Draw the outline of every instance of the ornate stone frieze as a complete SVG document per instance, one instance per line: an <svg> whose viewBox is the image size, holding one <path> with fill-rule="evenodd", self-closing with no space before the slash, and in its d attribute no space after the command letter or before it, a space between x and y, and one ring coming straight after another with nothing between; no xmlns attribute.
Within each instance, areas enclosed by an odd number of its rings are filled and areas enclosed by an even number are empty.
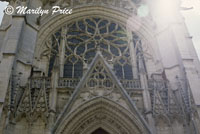
<svg viewBox="0 0 200 134"><path fill-rule="evenodd" d="M73 2L73 6L84 5L88 4L89 5L108 5L120 8L123 8L127 10L132 10L134 9L133 4L132 2L131 4L129 0L120 1L122 0L74 0Z"/></svg>
<svg viewBox="0 0 200 134"><path fill-rule="evenodd" d="M52 3L56 3L54 4L61 5L63 7L65 6L70 7L68 6L72 7L89 6L99 6L112 7L124 9L130 11L134 11L136 8L137 4L141 3L140 2L139 0L136 1L126 0L121 1L123 0L72 0L74 1L66 0L61 0L57 2L54 2L55 0L48 1L46 0L45 3L51 2Z"/></svg>

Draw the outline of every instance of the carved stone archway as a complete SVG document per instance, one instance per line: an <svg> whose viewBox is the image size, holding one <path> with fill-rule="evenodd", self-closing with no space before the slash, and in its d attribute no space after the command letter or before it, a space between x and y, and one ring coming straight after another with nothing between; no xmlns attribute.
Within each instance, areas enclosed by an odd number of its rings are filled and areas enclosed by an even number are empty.
<svg viewBox="0 0 200 134"><path fill-rule="evenodd" d="M148 133L146 129L145 128L144 124L141 123L138 117L118 104L106 98L102 97L98 97L96 98L91 100L85 103L81 106L71 111L65 115L65 117L55 123L53 134L63 134L67 133L74 134L91 134L96 130L100 128L101 128L110 134L139 134Z"/></svg>
<svg viewBox="0 0 200 134"><path fill-rule="evenodd" d="M105 129L99 128L93 132L91 133L94 134L110 134L104 130Z"/></svg>

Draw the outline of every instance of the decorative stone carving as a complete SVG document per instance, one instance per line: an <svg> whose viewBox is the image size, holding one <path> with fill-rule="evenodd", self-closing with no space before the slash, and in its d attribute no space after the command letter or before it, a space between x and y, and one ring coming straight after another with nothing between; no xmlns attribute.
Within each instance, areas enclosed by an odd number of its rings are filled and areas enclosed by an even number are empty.
<svg viewBox="0 0 200 134"><path fill-rule="evenodd" d="M132 81L133 77L133 73L132 69L130 51L128 41L128 36L125 27L121 25L110 20L105 19L98 17L90 17L78 20L69 24L67 24L58 30L54 33L47 39L42 47L41 57L46 56L49 60L49 72L52 72L52 67L55 61L55 57L59 56L60 61L65 62L60 64L64 66L63 74L63 77L72 78L81 78L84 70L87 68L93 59L97 51L101 51L102 55L109 64L113 66L113 69L120 80L131 80L128 82L124 82L124 84L134 87L136 84L140 85L139 83ZM65 45L64 47L65 49L63 53L59 52L63 47L60 41L64 39ZM131 82L133 84L127 84ZM70 69L71 67L71 73L69 69ZM76 71L72 71L73 70L78 70ZM65 31L65 33L62 32Z"/></svg>
<svg viewBox="0 0 200 134"><path fill-rule="evenodd" d="M139 60L144 60L142 59L148 60L153 58L152 53L151 55L150 50L151 50L148 44L143 42L138 35L134 32L132 32L134 48L136 56Z"/></svg>
<svg viewBox="0 0 200 134"><path fill-rule="evenodd" d="M74 12L68 17L58 14L54 16L50 14L39 17L38 22L41 23L37 26L34 25L36 19L31 16L5 16L4 22L10 24L9 27L4 27L1 31L1 39L2 51L0 72L2 80L0 84L2 95L0 92L0 113L2 118L0 120L0 134L5 127L8 133L22 134L28 132L41 134L50 133L50 128L54 129L53 133L82 134L90 134L97 129L101 127L106 130L109 134L133 134L150 133L149 124L154 129L154 120L157 127L158 133L171 133L170 124L174 125L179 117L177 125L172 129L183 128L197 130L199 122L196 123L199 119L194 100L190 91L189 82L185 81L181 84L189 87L177 87L179 89L171 90L169 85L163 80L148 80L150 73L154 73L156 69L147 70L154 67L153 62L147 60L152 58L153 53L150 49L149 45L151 44L157 54L156 59L163 59L164 64L167 60L164 56L170 56L170 50L174 50L175 57L181 57L179 50L184 51L185 46L181 49L171 47L166 53L159 55L159 51L164 51L165 42L161 46L162 48L157 50L156 47L165 41L169 41L168 44L173 43L179 47L180 40L167 35L173 30L165 30L161 34L153 31L161 31L149 23L155 20L148 17L142 18L136 17L137 7L141 0L38 0L34 1L22 0L0 0L9 2L14 6L22 5L31 8L42 5L44 9L50 9L53 5L61 6L61 8L73 8ZM190 82L192 90L198 89L198 79L195 74L195 69L191 70L190 65L186 70L188 78ZM34 52L37 57L34 64L23 62L19 55L24 52L24 45L27 46L26 53L30 52L30 60L34 60L31 56ZM177 73L186 71L173 66L169 63L168 73L169 77ZM23 88L17 78L12 78L13 74L17 73L19 70L24 73L22 77ZM30 69L34 66L38 67L42 74L35 77ZM14 48L17 48L16 54L9 54ZM196 59L189 59L192 66ZM179 67L184 68L186 60ZM136 80L132 78L132 74L136 74ZM99 57L93 60L97 52ZM34 42L37 42L36 51L34 46ZM149 97L148 92L150 90L152 98ZM162 70L164 66L160 67L154 66ZM26 45L31 41L33 45ZM179 131L179 133L188 133L183 131ZM143 1L143 4L148 4L148 2ZM30 81L27 80L30 73ZM194 58L194 55L187 56ZM127 18L132 18L128 22ZM145 69L145 65L150 68ZM139 108L140 112L137 110L136 106ZM147 123L143 118L148 121L149 125ZM24 86L26 81L29 82ZM51 125L55 122L55 126ZM134 36L133 41L131 36ZM7 86L10 81L8 89ZM5 98L6 89L7 93Z"/></svg>
<svg viewBox="0 0 200 134"><path fill-rule="evenodd" d="M121 84L117 81L116 77L104 59L100 52L97 52L97 54L91 64L89 69L83 77L78 85L69 102L66 106L63 113L61 115L58 119L59 120L63 116L66 114L70 114L72 113L81 107L87 105L87 103L93 102L95 99L100 98L108 100L114 103L128 111L132 111L134 109L137 111L133 105L129 97L127 101L126 97L128 97L126 92L123 88ZM66 126L65 131L61 131L64 133L82 134L82 132L85 128L86 123L93 121L93 119L89 120L90 121L85 120L81 122L85 123L81 126L76 126L80 128L72 128L67 125ZM111 118L105 121L119 129L118 132L119 133L129 134L130 132L124 130L121 125L117 123L114 119L115 118ZM98 115L102 118L99 118L103 123L104 121L104 117ZM99 122L97 120L99 119L95 117L95 121ZM87 116L82 116L87 119ZM71 131L67 129L72 129ZM76 130L75 132L73 131Z"/></svg>
<svg viewBox="0 0 200 134"><path fill-rule="evenodd" d="M44 7L45 5L49 5L53 6L54 5L59 6L63 8L70 7L74 8L78 7L89 6L100 6L112 8L118 8L123 9L130 12L136 11L138 4L139 6L140 0L137 0L137 2L134 2L130 0L122 0L124 1L118 0L72 0L74 1L68 0L58 0L60 1L52 0L42 0Z"/></svg>
<svg viewBox="0 0 200 134"><path fill-rule="evenodd" d="M143 127L137 127L139 122L136 120L139 120L135 118L134 122L131 122L130 118L132 118L132 114L128 113L127 112L123 107L112 104L113 102L104 98L96 98L92 101L90 101L84 105L81 106L74 111L72 112L68 112L65 118L62 122L62 125L57 128L52 132L55 133L60 133L83 134L90 134L95 130L100 127L104 129L110 133L111 134L129 134L134 133L138 134L146 131L141 128ZM125 122L123 121L126 120Z"/></svg>
<svg viewBox="0 0 200 134"><path fill-rule="evenodd" d="M41 84L40 84L37 86L29 85L21 91L23 92L23 93L18 105L16 105L16 109L14 112L14 118L17 118L15 119L20 120L21 116L25 115L26 118L30 123L37 119L39 116L43 117L43 120L46 121L49 113L49 92L48 88L45 87L45 83L43 83L41 87Z"/></svg>
<svg viewBox="0 0 200 134"><path fill-rule="evenodd" d="M103 64L103 59L101 59L101 56L96 56L99 57L93 60L95 60L92 67L90 68L90 72L91 73L87 74L87 78L84 79L88 81L81 82L84 84L80 92L79 91L79 96L77 100L77 101L73 102L75 107L71 108L74 109L85 102L86 101L88 101L96 97L106 97L116 102L130 110L129 106L126 103L123 97L120 92L119 87L115 81L113 79L105 64L104 62Z"/></svg>
<svg viewBox="0 0 200 134"><path fill-rule="evenodd" d="M178 100L179 97L181 97L179 93L177 95L177 92L172 90L169 85L169 82L161 78L162 79L155 79L148 83L152 83L153 84L148 86L152 89L151 91L152 109L153 115L157 118L161 117L159 116L164 116L165 118L166 119L172 122L175 120L179 120L180 121L183 119L184 115L184 113L182 105Z"/></svg>
<svg viewBox="0 0 200 134"><path fill-rule="evenodd" d="M132 2L129 0L123 0L125 1L117 0L73 0L73 2L72 3L68 2L69 5L70 3L73 7L80 6L87 6L96 5L111 6L120 8L125 9L129 11L131 11L135 9L135 4L137 3ZM59 2L61 3L65 2L65 0L61 1L63 2Z"/></svg>

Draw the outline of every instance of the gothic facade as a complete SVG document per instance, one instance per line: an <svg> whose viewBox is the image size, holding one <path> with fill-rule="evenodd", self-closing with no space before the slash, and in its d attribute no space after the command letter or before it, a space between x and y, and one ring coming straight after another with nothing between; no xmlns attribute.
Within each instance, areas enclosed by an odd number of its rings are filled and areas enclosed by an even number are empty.
<svg viewBox="0 0 200 134"><path fill-rule="evenodd" d="M47 0L6 0L12 7L22 6L26 6L31 9L42 7L42 9L50 10L54 6L59 6L63 8L73 9L73 13L69 15L57 13L53 15L49 13L41 16L32 14L20 14L4 15L0 31L0 134L200 134L200 63L180 12L180 0L173 0L173 12L168 16L159 11L159 2L163 2L166 0ZM146 7L147 14L143 17L139 12L142 6Z"/></svg>

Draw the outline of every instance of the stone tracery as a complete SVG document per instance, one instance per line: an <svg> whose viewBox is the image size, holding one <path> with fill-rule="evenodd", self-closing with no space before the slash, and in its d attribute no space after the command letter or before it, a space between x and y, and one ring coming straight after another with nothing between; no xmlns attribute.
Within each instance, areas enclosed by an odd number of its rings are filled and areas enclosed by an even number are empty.
<svg viewBox="0 0 200 134"><path fill-rule="evenodd" d="M80 78L83 74L84 69L89 65L96 54L97 51L101 51L104 57L108 63L113 64L113 68L117 75L119 79L125 79L129 80L133 79L133 74L132 69L130 52L129 45L129 40L126 32L126 28L121 25L109 20L98 17L93 17L91 18L81 19L66 25L66 31L63 38L66 38L65 44L64 61L64 70L63 77L72 78ZM47 46L43 53L43 56L51 57L49 67L49 75L52 70L55 61L55 57L63 55L64 54L59 53L58 54L59 50L61 38L61 29L52 35L50 41L46 41ZM51 47L49 47L49 42L51 42Z"/></svg>
<svg viewBox="0 0 200 134"><path fill-rule="evenodd" d="M63 26L54 33L48 38L44 44L45 48L43 52L41 53L41 57L46 57L49 61L48 76L51 77L55 65L56 66L63 66L59 69L63 69L63 73L59 78L58 85L56 88L70 88L74 89L77 85L85 70L91 63L93 59L97 52L101 52L106 62L111 65L112 68L118 78L121 82L124 87L125 88L130 90L129 93L136 89L141 89L141 85L140 80L133 81L133 76L131 60L130 47L130 40L127 34L127 29L121 25L113 21L108 19L104 19L100 17L87 17L89 18L81 19L77 20ZM90 97L101 96L105 96L109 98L113 99L126 107L128 106L124 104L123 99L120 100L121 95L113 92L116 88L109 77L103 69L105 69L102 64L98 64L97 68L86 85L87 88L91 88L89 95L82 94L79 98L86 102ZM145 70L145 58L144 60L146 54L143 48L141 38L133 32L132 35L133 47L135 51L137 71L140 71L142 66ZM31 91L33 92L34 88L41 88L43 84L39 80L35 84L31 81ZM44 85L48 87L46 88L51 88L51 85ZM48 97L45 101L49 102ZM61 78L63 77L69 78L70 79ZM68 89L64 89L67 91L68 93ZM50 81L51 84L51 78Z"/></svg>
<svg viewBox="0 0 200 134"><path fill-rule="evenodd" d="M2 119L8 121L16 121L15 132L21 133L18 128L24 124L24 129L30 129L24 121L25 117L29 123L36 124L31 127L38 131L38 128L46 129L45 122L50 126L61 113L63 108L73 95L74 90L87 69L97 51L101 52L106 60L111 66L120 81L117 82L125 88L130 97L140 110L141 114L149 121L148 116L152 114L157 122L158 129L160 133L164 133L163 128L171 129L171 128L163 123L156 119L160 115L164 116L168 120L173 123L177 120L173 117L181 118L179 125L183 125L184 113L189 119L189 123L192 118L190 96L186 93L179 94L177 91L182 91L181 87L172 93L171 89L167 86L160 87L158 81L152 82L149 78L143 75L150 75L145 67L145 60L151 58L149 54L147 44L142 41L135 33L132 33L133 37L130 39L127 35L127 31L131 33L131 30L136 31L141 35L146 37L148 41L155 36L152 31L145 26L150 24L144 20L144 25L134 16L131 22L134 25L141 25L141 32L136 28L127 29L120 24L126 21L128 14L134 12L140 0L75 0L41 0L45 8L49 8L54 4L62 5L60 7L72 7L79 11L84 11L84 13L78 13L67 18L59 16L54 17L46 16L38 18L38 43L36 47L46 47L41 56L48 57L45 59L37 59L36 63L27 65L26 62L22 63L25 59L18 57L20 61L16 61L17 65L13 65L18 69L12 71L12 76L16 75L19 71L26 72L21 81L25 81L23 86L14 79L10 79L9 91L7 93L3 114L6 118ZM116 88L115 84L105 71L105 66L98 63L94 71L85 85L85 93L89 92L89 96L81 94L79 97L84 100L83 103L95 98L100 97L115 101L126 109L130 110L124 103L125 98L119 101L121 97ZM25 33L18 32L23 41L17 44L28 46L23 35L35 35L33 31L26 30L26 22L21 31ZM108 131L111 127L105 128L106 121L104 125L97 121L97 126L105 129L111 134L127 133L125 126L117 132L113 130L112 132ZM129 118L121 123L120 125L116 123L115 117L109 118L110 124L116 124L115 130L118 130ZM143 94L144 90L150 91L152 93L151 97L152 107L147 103L148 95ZM82 133L90 134L98 128L90 126ZM105 117L101 114L93 115L102 121ZM90 122L90 117L79 124L84 127L85 123ZM111 109L111 113L115 111L117 114L125 109ZM47 119L52 121L49 124L45 121L40 119L41 115ZM25 0L17 0L16 4L25 4ZM39 49L34 50L29 46L30 50L34 51L31 53L40 53ZM135 73L140 76L134 78L138 80L132 80ZM19 46L20 53L26 50ZM184 101L177 102L177 96ZM80 131L72 129L73 133L79 133ZM34 67L33 72L29 73L31 67ZM28 16L27 23L32 22ZM84 20L82 14L87 15ZM146 81L152 85L148 87ZM87 8L87 12L81 9ZM130 61L131 58L135 58L134 61ZM88 14L97 15L92 17ZM111 20L108 16L113 15ZM123 126L129 125L133 123L128 123ZM56 33L51 32L57 29ZM146 66L151 67L151 63ZM29 76L31 80L26 80ZM144 105L149 105L149 109ZM134 1L135 6L131 5ZM37 75L40 70L42 73ZM153 46L154 41L150 43ZM100 71L98 67L103 68ZM47 36L51 33L51 37ZM24 36L29 39L31 37ZM34 42L31 46L35 46ZM119 23L113 20L118 20ZM28 24L31 25L36 22ZM133 49L129 48L131 45ZM14 22L15 18L11 21ZM24 84L28 81L27 85ZM34 3L35 1L29 1ZM28 56L30 54L24 54ZM44 44L44 39L46 40ZM43 72L45 72L45 77ZM130 74L126 72L131 72ZM103 106L105 111L105 106ZM111 114L105 113L107 115Z"/></svg>

